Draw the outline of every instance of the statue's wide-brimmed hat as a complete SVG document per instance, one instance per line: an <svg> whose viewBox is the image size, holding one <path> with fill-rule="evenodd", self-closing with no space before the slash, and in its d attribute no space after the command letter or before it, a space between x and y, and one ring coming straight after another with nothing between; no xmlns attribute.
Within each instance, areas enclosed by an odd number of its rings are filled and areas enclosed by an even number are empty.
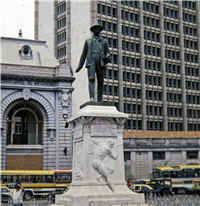
<svg viewBox="0 0 200 206"><path fill-rule="evenodd" d="M94 29L98 27L100 30L101 32L103 29L103 27L97 23L95 23L90 29L93 33Z"/></svg>

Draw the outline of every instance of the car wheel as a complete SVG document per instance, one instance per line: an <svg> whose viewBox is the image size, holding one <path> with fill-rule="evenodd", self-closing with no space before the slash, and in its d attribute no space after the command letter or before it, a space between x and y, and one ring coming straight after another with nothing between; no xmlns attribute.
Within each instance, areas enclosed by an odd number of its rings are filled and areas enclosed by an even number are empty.
<svg viewBox="0 0 200 206"><path fill-rule="evenodd" d="M170 194L169 190L164 190L163 192L163 196L169 196Z"/></svg>
<svg viewBox="0 0 200 206"><path fill-rule="evenodd" d="M32 192L28 191L29 192L25 192L24 196L25 200L30 201L32 197Z"/></svg>

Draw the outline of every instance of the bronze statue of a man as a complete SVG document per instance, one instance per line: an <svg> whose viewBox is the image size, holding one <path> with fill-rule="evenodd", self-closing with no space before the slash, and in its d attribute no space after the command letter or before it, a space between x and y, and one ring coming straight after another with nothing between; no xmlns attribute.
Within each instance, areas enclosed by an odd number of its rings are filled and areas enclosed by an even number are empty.
<svg viewBox="0 0 200 206"><path fill-rule="evenodd" d="M98 102L102 102L103 100L102 95L103 97L103 90L104 74L106 66L106 64L110 61L111 57L108 44L106 39L99 35L100 33L103 29L103 27L97 23L96 23L89 29L95 34L90 38L89 38L85 41L82 53L80 59L78 67L75 72L79 72L81 70L86 58L86 68L88 69L89 89L90 101L94 101L94 90L95 74L96 72L98 82L97 93Z"/></svg>

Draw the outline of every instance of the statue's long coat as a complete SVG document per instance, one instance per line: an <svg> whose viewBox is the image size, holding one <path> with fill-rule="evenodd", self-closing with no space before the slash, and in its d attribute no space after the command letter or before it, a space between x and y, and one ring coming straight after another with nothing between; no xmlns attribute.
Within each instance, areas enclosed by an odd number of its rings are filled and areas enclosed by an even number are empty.
<svg viewBox="0 0 200 206"><path fill-rule="evenodd" d="M86 58L86 68L90 67L91 65L91 57L93 46L93 37L86 39L84 45L80 59L78 67L78 69L80 69L82 68ZM105 67L107 62L108 57L110 56L109 47L106 39L100 36L99 35L100 43L101 43L100 46L101 46L100 51L100 57L101 67Z"/></svg>

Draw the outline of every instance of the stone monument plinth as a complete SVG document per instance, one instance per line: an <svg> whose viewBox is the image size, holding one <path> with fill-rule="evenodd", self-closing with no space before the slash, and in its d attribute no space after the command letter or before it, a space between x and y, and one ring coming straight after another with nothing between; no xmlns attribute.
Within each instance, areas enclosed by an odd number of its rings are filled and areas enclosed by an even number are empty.
<svg viewBox="0 0 200 206"><path fill-rule="evenodd" d="M76 117L72 117L69 121L74 130L73 135L73 179L69 191L62 195L56 196L56 205L79 206L88 205L92 206L103 205L133 205L137 203L143 203L145 202L143 194L138 194L131 191L127 186L125 181L124 168L123 141L122 132L123 134L123 126L129 115L120 112L113 106L107 106L87 105L81 109L80 109Z"/></svg>

